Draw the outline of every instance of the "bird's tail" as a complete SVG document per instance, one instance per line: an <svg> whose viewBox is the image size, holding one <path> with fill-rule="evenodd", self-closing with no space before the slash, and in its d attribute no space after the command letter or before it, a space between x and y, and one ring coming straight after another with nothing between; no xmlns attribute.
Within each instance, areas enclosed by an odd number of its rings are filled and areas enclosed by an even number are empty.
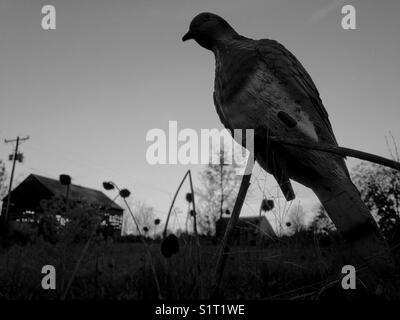
<svg viewBox="0 0 400 320"><path fill-rule="evenodd" d="M360 257L379 276L393 273L395 266L388 246L380 232L377 225L368 209L362 200L359 192L349 178L343 179L332 184L323 184L322 188L320 183L314 190L328 214L338 229Z"/></svg>

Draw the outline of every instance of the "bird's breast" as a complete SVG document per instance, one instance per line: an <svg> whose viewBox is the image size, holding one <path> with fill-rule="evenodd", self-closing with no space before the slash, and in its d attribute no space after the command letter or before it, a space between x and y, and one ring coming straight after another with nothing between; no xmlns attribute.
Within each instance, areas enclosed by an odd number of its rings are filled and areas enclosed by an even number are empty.
<svg viewBox="0 0 400 320"><path fill-rule="evenodd" d="M230 95L228 99L224 92L224 85L216 86L216 98L223 114L233 129L256 129L260 127L267 128L271 135L283 137L305 138L318 142L318 136L314 125L310 118L301 106L299 102L294 100L284 88L283 84L275 77L273 73L263 69L256 69L251 74L234 93Z"/></svg>

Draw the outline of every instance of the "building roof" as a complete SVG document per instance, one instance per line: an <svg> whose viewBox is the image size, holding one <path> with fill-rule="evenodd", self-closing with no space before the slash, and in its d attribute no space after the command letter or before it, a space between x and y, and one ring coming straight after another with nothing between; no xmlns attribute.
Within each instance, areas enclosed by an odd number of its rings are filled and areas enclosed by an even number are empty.
<svg viewBox="0 0 400 320"><path fill-rule="evenodd" d="M109 198L101 191L77 185L71 184L69 192L69 199L73 201L85 200L89 203L96 204L103 207L123 212L123 209ZM30 174L17 188L13 190L13 192L17 189L24 185L25 182L28 181L36 180L44 187L54 196L65 196L66 192L66 186L62 185L58 180L42 176L35 174ZM4 201L7 197L2 200Z"/></svg>
<svg viewBox="0 0 400 320"><path fill-rule="evenodd" d="M275 232L267 218L264 216L241 216L236 224L236 228L250 231L250 230L261 233L268 236L276 236ZM221 226L220 232L224 232L228 224L230 217L221 217L217 222L218 225Z"/></svg>

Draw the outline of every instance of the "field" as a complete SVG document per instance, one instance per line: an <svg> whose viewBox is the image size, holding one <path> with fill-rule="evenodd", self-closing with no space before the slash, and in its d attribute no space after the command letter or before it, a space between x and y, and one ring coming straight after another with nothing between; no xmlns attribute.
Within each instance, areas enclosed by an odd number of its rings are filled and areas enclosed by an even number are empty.
<svg viewBox="0 0 400 320"><path fill-rule="evenodd" d="M357 290L345 290L341 289L342 266L348 264L358 265L347 246L336 236L318 236L304 232L300 232L290 237L284 237L255 246L237 246L231 247L218 299L245 299L270 300L293 299L336 299L353 300L369 298L399 299L399 278L383 280L382 286L372 288L364 286L369 283L365 276L365 268L361 266L357 270ZM164 299L187 300L208 298L211 292L218 245L215 239L201 238L201 271L197 271L197 249L193 238L183 236L179 238L180 249L177 254L167 259L160 254L160 241L147 241L160 290L158 291L149 258L141 242L124 242L97 240L92 242L77 271L65 299L126 299L143 300ZM0 299L46 300L51 299L60 299L72 274L84 244L73 245L60 243L53 245L38 239L35 243L22 246L15 245L0 251ZM41 286L43 276L41 272L43 265L53 265L56 270L56 290L43 290Z"/></svg>

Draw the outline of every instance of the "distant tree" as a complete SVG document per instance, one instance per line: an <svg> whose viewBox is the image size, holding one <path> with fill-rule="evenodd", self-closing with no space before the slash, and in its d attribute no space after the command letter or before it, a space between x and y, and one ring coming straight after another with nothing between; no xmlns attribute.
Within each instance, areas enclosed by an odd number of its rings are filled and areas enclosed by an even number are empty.
<svg viewBox="0 0 400 320"><path fill-rule="evenodd" d="M219 152L220 158L220 164L209 164L205 167L204 171L200 173L201 189L197 190L199 197L198 206L198 210L200 214L198 219L200 231L207 234L213 233L216 220L222 217L222 213L231 212L237 195L240 178L236 171L239 167L239 165L226 163L227 154L223 149Z"/></svg>
<svg viewBox="0 0 400 320"><path fill-rule="evenodd" d="M59 241L60 237L60 229L64 226L62 226L57 218L53 213L49 211L45 211L40 218L38 222L38 230L37 235L47 241L53 244L54 244Z"/></svg>
<svg viewBox="0 0 400 320"><path fill-rule="evenodd" d="M4 222L4 216L1 216L1 212L4 205L5 205L2 200L6 196L7 192L6 177L5 166L4 161L0 160L0 237L7 229L7 228Z"/></svg>
<svg viewBox="0 0 400 320"><path fill-rule="evenodd" d="M306 215L302 205L301 207L300 203L299 205L292 207L290 211L289 210L287 225L289 227L292 232L298 232L306 229L305 216Z"/></svg>
<svg viewBox="0 0 400 320"><path fill-rule="evenodd" d="M55 197L50 200L45 200L41 202L43 213L40 217L38 235L43 237L44 239L54 243L60 241L67 243L78 243L82 241L86 241L98 228L102 219L102 212L100 211L90 204L84 201L70 201L68 210L66 210L64 197Z"/></svg>
<svg viewBox="0 0 400 320"><path fill-rule="evenodd" d="M378 165L363 162L353 169L353 180L360 191L362 198L375 217L377 218L379 226L385 236L389 241L399 237L400 233L400 172L396 170Z"/></svg>
<svg viewBox="0 0 400 320"><path fill-rule="evenodd" d="M150 234L154 234L154 231L157 227L154 222L156 217L155 215L154 208L148 205L143 201L135 200L132 205L132 210L139 227L141 233ZM138 234L137 228L129 212L125 217L123 232L125 234ZM145 233L144 230L148 230Z"/></svg>
<svg viewBox="0 0 400 320"><path fill-rule="evenodd" d="M313 220L310 226L310 229L316 233L328 233L336 229L334 224L327 214L326 211L322 205L318 205L316 215Z"/></svg>
<svg viewBox="0 0 400 320"><path fill-rule="evenodd" d="M0 200L2 200L5 196L7 192L7 185L6 178L7 180L6 174L4 161L0 160Z"/></svg>

